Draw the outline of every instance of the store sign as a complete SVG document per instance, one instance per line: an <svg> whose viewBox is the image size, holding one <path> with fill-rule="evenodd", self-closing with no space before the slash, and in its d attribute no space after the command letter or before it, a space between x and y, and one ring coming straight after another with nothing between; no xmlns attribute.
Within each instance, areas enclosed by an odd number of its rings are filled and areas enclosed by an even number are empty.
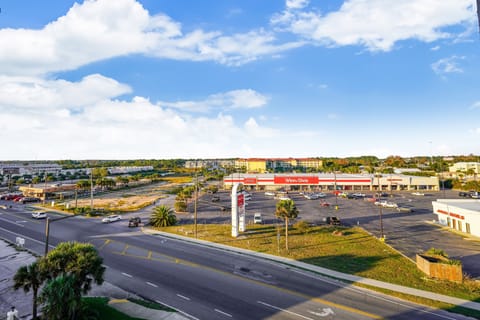
<svg viewBox="0 0 480 320"><path fill-rule="evenodd" d="M309 184L318 184L319 180L318 176L275 176L274 179L274 183L277 184L285 184L283 185L290 184L294 185Z"/></svg>
<svg viewBox="0 0 480 320"><path fill-rule="evenodd" d="M246 184L250 185L255 184L257 183L257 179L254 177L245 177L243 183Z"/></svg>

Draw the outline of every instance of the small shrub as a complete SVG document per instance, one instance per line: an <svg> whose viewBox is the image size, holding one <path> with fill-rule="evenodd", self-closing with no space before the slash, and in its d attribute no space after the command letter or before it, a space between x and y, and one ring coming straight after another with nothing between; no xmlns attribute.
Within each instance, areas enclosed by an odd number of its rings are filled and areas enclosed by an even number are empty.
<svg viewBox="0 0 480 320"><path fill-rule="evenodd" d="M294 227L298 232L302 233L306 233L308 232L310 228L309 224L305 221L300 221L294 224Z"/></svg>

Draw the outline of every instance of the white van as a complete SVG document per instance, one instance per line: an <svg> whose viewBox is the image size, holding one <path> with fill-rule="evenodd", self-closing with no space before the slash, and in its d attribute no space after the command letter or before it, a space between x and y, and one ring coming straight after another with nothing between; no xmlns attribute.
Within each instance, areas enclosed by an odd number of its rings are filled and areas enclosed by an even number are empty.
<svg viewBox="0 0 480 320"><path fill-rule="evenodd" d="M262 224L262 217L261 213L255 213L254 216L254 224Z"/></svg>

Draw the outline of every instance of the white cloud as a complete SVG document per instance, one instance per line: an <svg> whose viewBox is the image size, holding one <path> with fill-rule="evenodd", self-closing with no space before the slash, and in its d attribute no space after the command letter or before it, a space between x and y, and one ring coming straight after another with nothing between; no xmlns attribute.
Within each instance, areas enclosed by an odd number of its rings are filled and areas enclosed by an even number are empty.
<svg viewBox="0 0 480 320"><path fill-rule="evenodd" d="M441 47L437 45L437 46L432 47L430 50L434 51L438 51L440 48Z"/></svg>
<svg viewBox="0 0 480 320"><path fill-rule="evenodd" d="M451 73L462 73L463 69L459 66L459 60L464 60L466 56L452 56L448 58L441 59L437 61L431 65L433 71L437 74L441 75Z"/></svg>
<svg viewBox="0 0 480 320"><path fill-rule="evenodd" d="M91 0L79 4L75 3L65 16L61 17L38 30L26 29L0 29L0 69L3 74L16 75L40 75L52 72L71 70L90 63L115 57L133 54L144 54L163 58L198 61L211 60L228 65L238 65L255 60L262 56L274 55L287 50L301 46L303 42L282 43L278 44L274 34L263 30L253 30L244 34L225 35L219 31L205 31L198 29L183 35L181 24L163 14L152 15L134 0Z"/></svg>
<svg viewBox="0 0 480 320"><path fill-rule="evenodd" d="M286 7L289 9L299 9L303 8L307 6L309 2L309 0L286 0Z"/></svg>
<svg viewBox="0 0 480 320"><path fill-rule="evenodd" d="M317 12L311 11L298 12L286 11L273 17L270 22L279 30L292 32L318 44L330 46L361 45L372 51L390 51L396 42L409 39L415 39L426 42L431 42L438 39L452 37L449 33L441 30L442 28L463 23L471 23L475 16L471 0L405 0L401 1L391 0L346 0L339 10L323 15Z"/></svg>
<svg viewBox="0 0 480 320"><path fill-rule="evenodd" d="M249 109L262 107L267 104L269 98L251 89L246 89L242 90L233 90L228 92L215 94L211 95L204 100L194 101L181 101L173 102L159 101L158 105L165 107L178 109L181 110L193 112L208 112L214 109L228 110L235 109Z"/></svg>
<svg viewBox="0 0 480 320"><path fill-rule="evenodd" d="M97 74L93 74L85 77L79 82L71 82L64 80L49 80L33 77L18 77L0 76L0 110L8 110L35 109L39 112L49 112L46 110L67 108L73 110L77 108L81 108L101 100L107 99L131 92L131 89L127 85L121 84L113 79Z"/></svg>

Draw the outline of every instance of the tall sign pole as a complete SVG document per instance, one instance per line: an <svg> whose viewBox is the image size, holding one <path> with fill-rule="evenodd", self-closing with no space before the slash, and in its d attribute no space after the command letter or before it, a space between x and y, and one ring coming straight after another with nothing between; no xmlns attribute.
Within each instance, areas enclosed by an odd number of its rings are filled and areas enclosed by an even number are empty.
<svg viewBox="0 0 480 320"><path fill-rule="evenodd" d="M241 183L235 183L232 188L231 195L231 206L232 210L231 213L232 225L232 229L231 233L232 237L237 237L240 231L245 231L244 221L245 223L245 203L244 194L237 192L243 184ZM240 229L240 219L239 214L243 214L243 225Z"/></svg>

